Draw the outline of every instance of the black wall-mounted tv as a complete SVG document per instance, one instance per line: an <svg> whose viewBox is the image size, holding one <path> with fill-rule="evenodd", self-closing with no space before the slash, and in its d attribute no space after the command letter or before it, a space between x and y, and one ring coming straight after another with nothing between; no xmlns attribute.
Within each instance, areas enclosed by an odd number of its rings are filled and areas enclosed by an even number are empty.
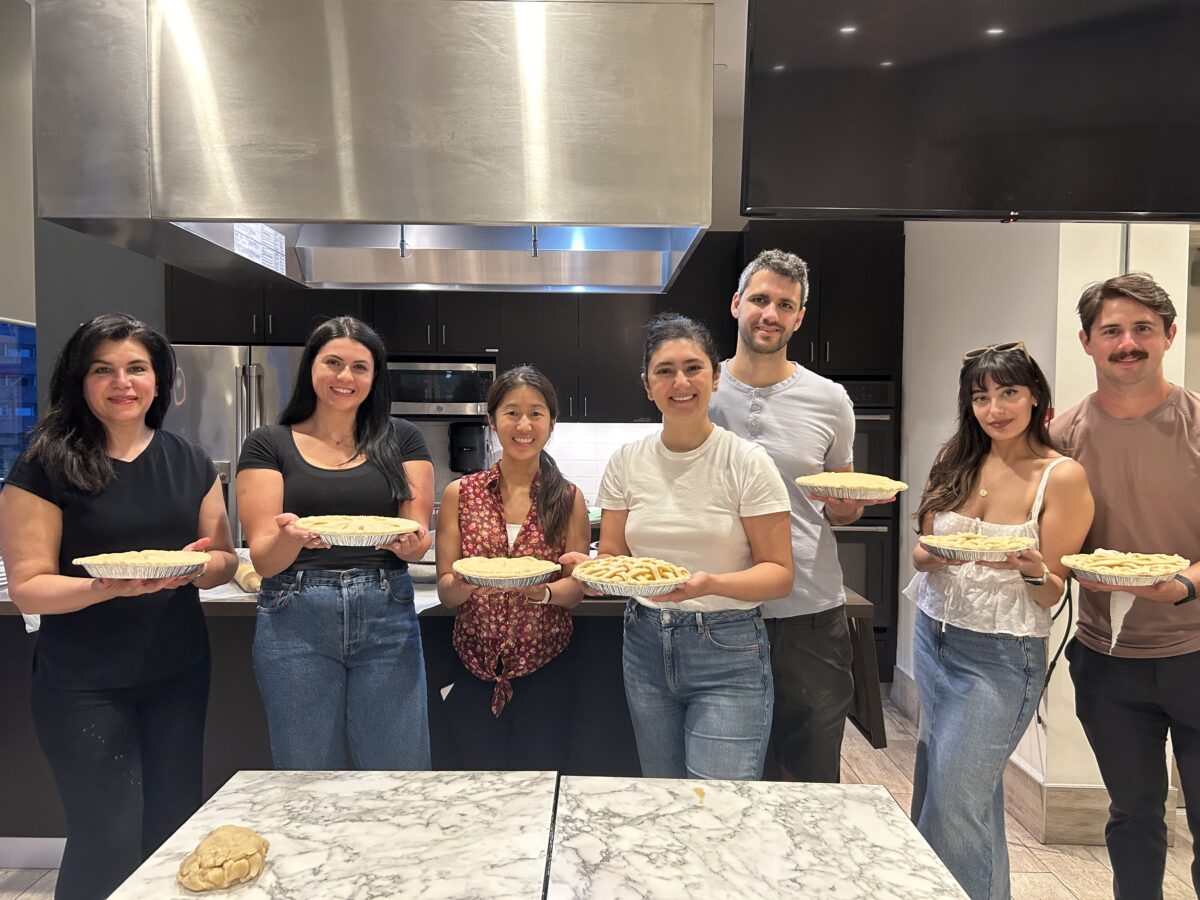
<svg viewBox="0 0 1200 900"><path fill-rule="evenodd" d="M747 216L864 218L868 217L1099 220L1200 220L1200 0L750 0L741 211Z"/></svg>

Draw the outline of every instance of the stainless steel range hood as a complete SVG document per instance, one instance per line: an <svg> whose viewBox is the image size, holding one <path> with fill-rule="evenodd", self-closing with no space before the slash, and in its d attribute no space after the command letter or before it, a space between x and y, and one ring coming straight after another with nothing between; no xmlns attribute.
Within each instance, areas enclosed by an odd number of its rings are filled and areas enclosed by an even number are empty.
<svg viewBox="0 0 1200 900"><path fill-rule="evenodd" d="M38 215L220 281L242 285L436 289L664 291L711 220L713 9L711 3L664 0L601 3L584 0L263 0L39 0L35 7L35 122Z"/></svg>

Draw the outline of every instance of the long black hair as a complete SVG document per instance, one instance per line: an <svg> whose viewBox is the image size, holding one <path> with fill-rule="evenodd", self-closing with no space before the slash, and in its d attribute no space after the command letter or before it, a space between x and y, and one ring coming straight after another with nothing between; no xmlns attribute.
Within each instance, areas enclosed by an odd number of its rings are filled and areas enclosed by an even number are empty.
<svg viewBox="0 0 1200 900"><path fill-rule="evenodd" d="M540 452L539 465L540 478L536 501L538 522L550 547L565 544L567 526L574 501L574 492L570 483L566 481L553 458L544 449ZM538 392L546 404L552 425L557 422L559 407L557 393L552 383L535 366L521 365L507 370L499 375L489 388L486 400L487 413L490 422L495 427L497 412L507 394L520 387L528 387Z"/></svg>
<svg viewBox="0 0 1200 900"><path fill-rule="evenodd" d="M972 395L985 389L987 376L999 386L1025 386L1031 391L1034 406L1025 434L1030 446L1052 447L1047 425L1048 414L1051 407L1051 391L1044 374L1032 357L1022 347L1008 350L988 350L964 362L959 378L957 430L940 451L930 472L928 484L914 518L919 531L927 514L959 509L967 502L984 459L990 449L991 440L983 430L973 411Z"/></svg>
<svg viewBox="0 0 1200 900"><path fill-rule="evenodd" d="M372 461L383 473L389 485L393 499L401 503L413 498L403 466L395 424L391 417L391 398L384 344L376 332L361 321L349 316L342 316L327 320L315 328L305 343L297 371L293 392L279 419L279 424L288 426L308 420L315 412L317 400L312 380L312 367L317 356L326 344L338 338L348 338L365 346L371 354L373 365L373 379L369 393L357 409L355 429L355 449L350 458L361 455Z"/></svg>
<svg viewBox="0 0 1200 900"><path fill-rule="evenodd" d="M114 474L111 459L107 451L107 431L86 402L83 384L99 344L108 341L136 340L146 347L154 373L157 392L145 414L145 424L154 431L160 428L169 405L175 374L175 359L171 346L164 336L143 322L126 313L100 315L81 325L69 338L58 356L50 380L49 409L33 430L28 452L42 467L51 479L88 493L97 493L107 486Z"/></svg>

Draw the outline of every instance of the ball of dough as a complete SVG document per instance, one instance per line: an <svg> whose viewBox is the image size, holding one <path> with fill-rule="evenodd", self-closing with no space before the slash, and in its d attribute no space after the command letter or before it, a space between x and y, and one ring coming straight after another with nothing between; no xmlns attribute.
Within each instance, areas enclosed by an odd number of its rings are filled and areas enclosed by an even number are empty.
<svg viewBox="0 0 1200 900"><path fill-rule="evenodd" d="M191 891L206 891L226 888L252 880L261 873L269 846L268 841L249 828L233 825L223 825L213 831L201 841L193 852L181 863L177 877L178 882Z"/></svg>

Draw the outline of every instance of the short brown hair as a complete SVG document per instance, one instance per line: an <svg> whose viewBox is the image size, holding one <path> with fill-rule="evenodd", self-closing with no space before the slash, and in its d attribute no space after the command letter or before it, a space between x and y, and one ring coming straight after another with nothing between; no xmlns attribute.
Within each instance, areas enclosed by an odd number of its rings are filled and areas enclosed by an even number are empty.
<svg viewBox="0 0 1200 900"><path fill-rule="evenodd" d="M1095 282L1085 288L1077 304L1077 310L1084 333L1090 338L1092 325L1106 300L1125 297L1144 305L1163 319L1164 331L1169 330L1176 317L1176 310L1168 294L1146 273L1135 272L1110 278L1102 282Z"/></svg>

